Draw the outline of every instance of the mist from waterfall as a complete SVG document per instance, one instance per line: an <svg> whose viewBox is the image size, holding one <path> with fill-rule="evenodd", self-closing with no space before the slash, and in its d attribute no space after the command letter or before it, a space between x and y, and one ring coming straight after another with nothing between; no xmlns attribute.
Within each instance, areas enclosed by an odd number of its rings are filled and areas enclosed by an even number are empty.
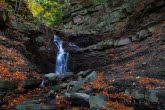
<svg viewBox="0 0 165 110"><path fill-rule="evenodd" d="M56 58L56 62L55 73L59 75L64 74L67 72L68 68L68 62L69 54L67 51L66 53L64 49L63 48L63 44L62 46L63 42L58 36L58 35L55 34L54 37L54 41L57 46L58 50L57 57Z"/></svg>

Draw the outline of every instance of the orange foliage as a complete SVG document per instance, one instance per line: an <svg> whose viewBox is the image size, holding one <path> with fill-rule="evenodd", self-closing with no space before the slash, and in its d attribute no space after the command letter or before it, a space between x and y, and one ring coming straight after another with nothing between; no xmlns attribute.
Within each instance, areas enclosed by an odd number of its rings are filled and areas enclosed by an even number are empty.
<svg viewBox="0 0 165 110"><path fill-rule="evenodd" d="M5 68L0 62L0 78L7 79L5 78L10 78L10 73L7 68Z"/></svg>
<svg viewBox="0 0 165 110"><path fill-rule="evenodd" d="M31 91L30 91L27 93L23 95L20 95L14 98L13 98L10 96L6 96L6 99L10 99L11 100L7 103L9 104L4 105L3 108L5 110L11 110L12 106L16 104L20 104L21 103L31 96L33 95L37 95L48 92L48 88L45 87L45 88L40 89L42 88L37 88Z"/></svg>
<svg viewBox="0 0 165 110"><path fill-rule="evenodd" d="M1 60L0 65L0 78L10 80L22 80L27 78L25 74L25 73L19 71L11 72L9 69L16 65L21 65L26 66L25 60L18 54L17 55L17 51L13 49L9 49L2 45L0 45L0 48L1 56L5 56L6 58L8 57L12 59L8 60L4 60L6 59ZM3 64L6 63L6 65ZM1 37L4 39L2 36ZM5 67L6 66L8 67Z"/></svg>
<svg viewBox="0 0 165 110"><path fill-rule="evenodd" d="M17 71L13 73L13 80L22 80L27 79L27 78L24 73Z"/></svg>
<svg viewBox="0 0 165 110"><path fill-rule="evenodd" d="M4 106L5 110L10 110L13 105L18 104L22 102L26 99L26 96L21 95L19 96L14 99L9 101L8 105Z"/></svg>
<svg viewBox="0 0 165 110"><path fill-rule="evenodd" d="M18 71L14 72L13 73L8 70L8 69L4 67L4 65L0 63L0 78L2 79L15 80L19 80L17 81L22 80L23 80L27 78L25 75L26 74Z"/></svg>
<svg viewBox="0 0 165 110"><path fill-rule="evenodd" d="M103 73L98 73L97 75L97 79L93 81L92 82L92 83L87 84L82 87L83 89L92 88L98 88L103 87L107 88L108 86L107 82L106 84L104 80L103 82L104 77Z"/></svg>
<svg viewBox="0 0 165 110"><path fill-rule="evenodd" d="M34 77L32 78L38 79L42 79L42 75L37 73L38 72L34 72L30 74Z"/></svg>
<svg viewBox="0 0 165 110"><path fill-rule="evenodd" d="M92 82L91 84L87 84L82 87L83 89L92 88L96 89L97 87L98 91L94 91L97 93L106 95L110 98L108 99L118 98L129 101L130 103L132 99L130 96L126 96L125 94L121 92L121 93L112 94L108 94L108 92L107 88L110 87L105 81L102 80L105 79L105 75L104 77L103 73L98 73L97 77L98 76L96 80L92 81ZM107 103L107 105L103 108L101 109L106 110L106 108L112 107L118 110L133 110L133 109L132 107L128 107L121 103L116 102L112 102L110 99ZM105 88L104 91L99 91L100 86L101 87L104 87ZM133 76L129 76L126 78L130 79L128 78L133 78Z"/></svg>
<svg viewBox="0 0 165 110"><path fill-rule="evenodd" d="M5 47L2 45L0 45L0 50L3 54L4 52L4 55L8 56L14 59L15 63L15 64L20 65L26 65L25 62L21 57L21 55L20 57L17 53L16 55L16 51L13 49L9 49Z"/></svg>
<svg viewBox="0 0 165 110"><path fill-rule="evenodd" d="M132 97L130 96L125 95L122 91L121 93L111 94L108 96L111 98L115 98L126 99L127 101L131 101L132 99Z"/></svg>
<svg viewBox="0 0 165 110"><path fill-rule="evenodd" d="M158 88L158 86L150 85L150 83L159 83L160 85L158 85L161 86L162 83L162 87L165 87L163 86L165 83L165 81L160 79L152 78L145 77L141 77L139 80L140 85L146 88L151 89L155 89L157 86Z"/></svg>
<svg viewBox="0 0 165 110"><path fill-rule="evenodd" d="M55 101L57 105L59 108L64 106L65 105L66 105L68 106L72 103L70 102L65 98L67 97L61 96L56 96L56 101Z"/></svg>

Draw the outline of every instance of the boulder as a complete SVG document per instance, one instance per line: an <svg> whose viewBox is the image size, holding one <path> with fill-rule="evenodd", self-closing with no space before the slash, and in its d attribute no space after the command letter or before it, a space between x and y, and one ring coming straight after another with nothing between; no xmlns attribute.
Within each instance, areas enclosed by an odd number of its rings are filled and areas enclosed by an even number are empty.
<svg viewBox="0 0 165 110"><path fill-rule="evenodd" d="M148 90L148 92L146 94L146 100L152 102L158 102L159 98L158 100L157 94L159 93L159 90Z"/></svg>
<svg viewBox="0 0 165 110"><path fill-rule="evenodd" d="M140 40L142 40L146 39L149 34L150 33L146 30L142 30L136 34L138 35L138 36Z"/></svg>
<svg viewBox="0 0 165 110"><path fill-rule="evenodd" d="M18 83L16 81L6 80L0 80L0 89L16 89L18 87Z"/></svg>
<svg viewBox="0 0 165 110"><path fill-rule="evenodd" d="M48 78L48 80L53 81L58 77L58 74L52 73L47 73L49 74L45 74L44 77Z"/></svg>
<svg viewBox="0 0 165 110"><path fill-rule="evenodd" d="M97 78L97 74L96 71L94 71L88 75L84 80L86 83L90 82L96 79Z"/></svg>
<svg viewBox="0 0 165 110"><path fill-rule="evenodd" d="M75 92L73 93L65 93L66 98L70 100L72 104L72 105L77 106L89 106L89 101L90 95L89 95L85 93L81 93Z"/></svg>
<svg viewBox="0 0 165 110"><path fill-rule="evenodd" d="M130 79L124 80L126 79L123 79L119 80L115 80L113 83L114 86L118 87L122 87L126 88L129 87L133 87L137 85L138 85L138 83L136 79Z"/></svg>
<svg viewBox="0 0 165 110"><path fill-rule="evenodd" d="M137 89L133 89L131 93L132 98L136 99L140 99L144 100L145 99L145 95L146 89L142 88L135 88Z"/></svg>
<svg viewBox="0 0 165 110"><path fill-rule="evenodd" d="M79 88L80 90L83 84L84 86L84 81L73 81L69 82L68 86L71 87L71 92L75 92L79 90Z"/></svg>
<svg viewBox="0 0 165 110"><path fill-rule="evenodd" d="M90 108L92 109L93 108L98 109L102 107L106 104L106 101L105 101L103 96L101 95L97 95L95 96L91 96L89 100Z"/></svg>
<svg viewBox="0 0 165 110"><path fill-rule="evenodd" d="M85 71L80 71L80 72L76 74L79 76L80 76L84 77L90 74L92 71L93 70L89 69Z"/></svg>
<svg viewBox="0 0 165 110"><path fill-rule="evenodd" d="M33 88L39 86L41 82L41 80L33 79L25 79L27 80L23 80L21 83L23 88Z"/></svg>

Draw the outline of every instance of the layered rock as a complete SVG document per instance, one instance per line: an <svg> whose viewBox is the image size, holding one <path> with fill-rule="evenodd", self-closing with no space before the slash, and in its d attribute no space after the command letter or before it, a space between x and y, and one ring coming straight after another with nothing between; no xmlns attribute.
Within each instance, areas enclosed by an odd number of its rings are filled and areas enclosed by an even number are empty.
<svg viewBox="0 0 165 110"><path fill-rule="evenodd" d="M99 1L97 2L84 3L81 1L76 1L72 0L69 7L65 11L63 19L64 19L63 26L64 26L64 30L67 34L66 35L70 41L74 42L81 48L77 53L75 52L71 53L71 70L75 71L84 70L91 68L96 68L100 69L100 67L106 67L110 68L120 64L125 65L135 60L139 60L136 65L141 65L143 62L141 57L145 57L144 58L148 64L149 62L149 67L156 66L159 70L163 70L163 67L160 65L156 65L152 54L157 54L157 60L162 58L158 55L164 53L163 47L164 45L163 41L164 29L164 18L165 14L163 13L165 9L164 8L165 2L162 0L159 1L155 0L150 1L146 0L145 1L137 0L133 1L125 0L123 1L105 0L100 3ZM159 73L157 68L155 73ZM149 70L145 73L149 74ZM154 50L157 48L159 50ZM134 69L137 71L137 69L133 68Z"/></svg>

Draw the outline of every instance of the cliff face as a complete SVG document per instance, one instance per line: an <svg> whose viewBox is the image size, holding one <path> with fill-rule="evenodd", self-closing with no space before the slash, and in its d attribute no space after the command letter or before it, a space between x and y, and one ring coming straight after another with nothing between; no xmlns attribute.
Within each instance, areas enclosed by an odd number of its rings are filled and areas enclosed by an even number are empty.
<svg viewBox="0 0 165 110"><path fill-rule="evenodd" d="M76 43L80 47L80 51L76 53L71 54L71 69L74 71L85 70L89 68L94 69L109 71L108 73L114 72L119 73L130 73L150 74L151 70L154 74L158 73L162 73L160 71L164 70L163 64L165 63L163 59L162 61L165 52L164 49L164 41L165 15L165 1L163 0L126 0L104 0L101 2L89 3L85 4L85 3L72 0L69 7L65 10L63 26L65 31L70 34L67 36L69 40Z"/></svg>
<svg viewBox="0 0 165 110"><path fill-rule="evenodd" d="M156 13L159 9L164 7L164 1L162 0L149 0L151 1L145 0L116 0L118 1L112 0L101 0L103 1L95 0L85 0L89 2L87 2L80 0L71 0L70 2L70 6L65 10L63 18L64 20L64 27L65 31L75 33L82 34L86 33L87 34L103 33L104 32L112 31L117 33L120 34L120 31L124 31L126 27L129 29L137 29L137 27L141 26L153 21L154 17L153 18L152 14L150 16L146 16L150 13ZM141 20L140 19L145 17L145 24L142 21L141 24L137 25L137 22Z"/></svg>

